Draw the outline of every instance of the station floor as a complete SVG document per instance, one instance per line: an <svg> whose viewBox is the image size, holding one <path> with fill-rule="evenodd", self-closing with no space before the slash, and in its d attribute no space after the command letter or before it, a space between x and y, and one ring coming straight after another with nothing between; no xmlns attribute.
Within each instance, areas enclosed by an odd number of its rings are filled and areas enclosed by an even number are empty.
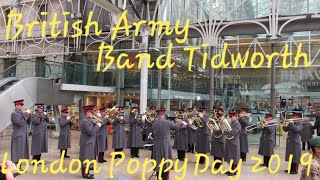
<svg viewBox="0 0 320 180"><path fill-rule="evenodd" d="M274 174L272 174L266 169L260 172L253 173L252 169L257 162L251 159L252 156L261 157L257 154L258 146L254 145L250 146L250 151L246 162L243 162L242 166L241 173L238 173L238 179L243 180L257 179L262 180L278 179L285 180L300 179L301 164L299 168L299 174L293 175L289 175L283 171L287 169L288 163L284 161L285 153L285 136L281 136L280 145L275 149L275 153L279 155L280 159L280 169ZM123 180L137 180L142 179L142 165L146 158L150 158L151 152L145 149L140 150L140 159L139 157L140 166L137 173L129 174L127 170L128 163L130 159L130 150L125 148L125 160L117 167L113 169L114 179ZM213 157L210 157L210 163L207 171L202 173L200 171L196 177L194 173L196 165L195 163L196 159L195 154L187 153L188 162L186 172L185 180L199 180L224 179L226 180L230 178L227 175L219 173L214 175L211 172L211 168L213 161ZM16 177L16 179L27 180L40 180L47 179L45 180L70 179L82 179L81 173L72 174L68 171L63 174L52 174L49 172L42 174L39 166L35 175L33 173L33 167L31 164L26 174ZM49 152L42 155L42 159L46 160L46 167L49 167L52 162L59 159L60 152L57 148L58 140L56 139L49 138ZM106 179L110 179L110 172L111 158L110 154L113 150L109 150L105 155L105 158L108 162L101 164L98 163L98 167L102 169L99 174L95 174L95 179L103 180ZM67 152L71 157L77 159L79 151L79 139L80 135L79 131L72 131L72 148ZM10 145L11 141L10 136L0 139L0 157L2 162L4 156L4 152L9 152L9 159L10 157ZM175 172L170 170L170 180L178 179L175 176L181 177L182 173ZM71 159L65 159L63 168L68 168ZM274 159L272 166L273 170L277 168L277 163ZM173 160L176 160L177 154L175 150L173 150ZM229 169L228 163L224 163L224 170ZM148 180L152 173L146 173L145 176ZM199 165L199 170L205 167L204 165ZM31 137L28 138L30 142L29 147L30 149L31 141ZM182 167L182 162L180 162L178 167ZM233 176L233 179L237 179L237 176ZM136 168L133 164L132 169ZM156 179L154 176L150 179ZM307 154L307 151L302 152ZM74 169L77 167L74 164ZM112 138L110 135L108 138Z"/></svg>

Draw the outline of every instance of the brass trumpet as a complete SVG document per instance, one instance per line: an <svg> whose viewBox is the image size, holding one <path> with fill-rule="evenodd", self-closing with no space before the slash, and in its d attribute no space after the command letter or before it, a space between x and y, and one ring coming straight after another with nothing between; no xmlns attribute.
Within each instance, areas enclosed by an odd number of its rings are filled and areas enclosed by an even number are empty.
<svg viewBox="0 0 320 180"><path fill-rule="evenodd" d="M195 124L198 128L200 128L204 127L204 125L202 121L201 120L200 116L198 115L197 115L194 120Z"/></svg>

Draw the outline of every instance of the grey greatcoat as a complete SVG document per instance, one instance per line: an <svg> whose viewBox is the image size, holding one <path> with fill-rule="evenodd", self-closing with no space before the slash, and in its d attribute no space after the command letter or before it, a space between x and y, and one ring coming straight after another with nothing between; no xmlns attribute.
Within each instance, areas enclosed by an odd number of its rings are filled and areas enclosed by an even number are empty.
<svg viewBox="0 0 320 180"><path fill-rule="evenodd" d="M232 131L225 131L224 133L226 136L225 150L224 155L225 161L230 163L230 162L232 159L234 164L238 164L240 157L240 141L239 137L241 132L241 126L238 120L230 122L230 125L232 129ZM233 135L233 139L228 137L232 137Z"/></svg>
<svg viewBox="0 0 320 180"><path fill-rule="evenodd" d="M152 126L153 134L153 142L152 159L156 160L157 164L156 169L154 170L159 171L159 165L162 159L172 159L172 149L170 141L170 130L173 129L177 129L179 128L178 124L175 123L171 121L167 120L163 117L159 118L153 122ZM167 163L164 167L165 168L167 167Z"/></svg>
<svg viewBox="0 0 320 180"><path fill-rule="evenodd" d="M177 150L188 150L188 140L187 127L185 127L183 128L177 129L175 132L174 143L173 148ZM182 120L187 123L186 124L188 123L187 119Z"/></svg>
<svg viewBox="0 0 320 180"><path fill-rule="evenodd" d="M58 121L60 128L59 140L58 145L58 149L66 149L71 148L71 134L70 130L71 122L64 117L62 115L58 120Z"/></svg>
<svg viewBox="0 0 320 180"><path fill-rule="evenodd" d="M275 134L276 130L275 127L265 127L262 129L262 133L260 139L260 143L259 147L258 154L264 156L269 156L269 157L274 154L275 138Z"/></svg>
<svg viewBox="0 0 320 180"><path fill-rule="evenodd" d="M294 122L296 123L290 123L286 126L284 126L284 131L287 132L288 132L286 144L286 148L285 161L289 161L289 157L291 153L293 156L292 162L295 163L299 164L300 163L301 151L301 146L302 148L301 141L301 137L300 133L302 129L302 124L298 122Z"/></svg>
<svg viewBox="0 0 320 180"><path fill-rule="evenodd" d="M125 131L125 124L128 124L128 119L125 115L124 118L122 121L122 123L120 123L119 119L115 118L114 122L113 123L113 148L116 149L120 149L127 148L127 135Z"/></svg>
<svg viewBox="0 0 320 180"><path fill-rule="evenodd" d="M221 130L213 130L211 144L211 150L210 155L211 155L218 158L222 158L224 157L225 145L225 136L223 135L222 134Z"/></svg>
<svg viewBox="0 0 320 180"><path fill-rule="evenodd" d="M42 153L48 152L48 137L47 124L49 121L45 114L42 112L38 112L38 113L32 116L31 119L32 125L33 123L32 142L31 155L39 155Z"/></svg>
<svg viewBox="0 0 320 180"><path fill-rule="evenodd" d="M128 135L128 147L136 147L138 148L143 147L144 143L143 145L142 130L142 120L138 123L135 118L135 116L133 113L129 118L130 129Z"/></svg>
<svg viewBox="0 0 320 180"><path fill-rule="evenodd" d="M195 149L197 153L209 153L210 151L210 133L208 128L206 124L207 123L207 119L204 117L202 117L201 120L203 124L203 127L198 127L197 131L196 140L196 145Z"/></svg>
<svg viewBox="0 0 320 180"><path fill-rule="evenodd" d="M15 110L11 115L11 119L13 126L13 130L11 142L11 160L15 163L16 163L21 159L29 159L29 155L28 134L27 136L28 130L28 126L27 121L29 114L25 113L20 110Z"/></svg>
<svg viewBox="0 0 320 180"><path fill-rule="evenodd" d="M108 133L107 126L110 125L110 122L106 120L103 121L105 121L101 126L99 130L97 132L97 150L99 154L99 152L103 152L107 151L107 141L108 143L107 139Z"/></svg>
<svg viewBox="0 0 320 180"><path fill-rule="evenodd" d="M241 118L240 116L238 120L241 126L240 141L240 152L244 153L248 153L249 152L248 137L247 129L246 129L248 126L250 121L250 117L248 116L242 116Z"/></svg>
<svg viewBox="0 0 320 180"><path fill-rule="evenodd" d="M84 116L80 125L80 129L81 133L80 138L80 150L79 157L80 161L90 160L94 160L95 158L95 148L96 138L96 134L99 129L99 126L93 122L89 118L85 118Z"/></svg>
<svg viewBox="0 0 320 180"><path fill-rule="evenodd" d="M302 124L303 126L301 133L301 141L304 142L309 142L312 137L314 133L313 125L309 122L304 123Z"/></svg>
<svg viewBox="0 0 320 180"><path fill-rule="evenodd" d="M197 131L192 129L191 127L187 126L188 140L188 144L196 144L196 141Z"/></svg>

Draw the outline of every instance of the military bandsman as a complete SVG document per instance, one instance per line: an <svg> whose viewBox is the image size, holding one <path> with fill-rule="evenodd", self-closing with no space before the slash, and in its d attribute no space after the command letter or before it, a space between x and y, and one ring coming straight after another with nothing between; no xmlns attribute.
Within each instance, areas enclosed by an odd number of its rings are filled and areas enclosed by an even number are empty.
<svg viewBox="0 0 320 180"><path fill-rule="evenodd" d="M154 146L152 151L152 158L157 161L157 165L155 169L157 173L158 179L160 179L159 166L160 163L163 158L166 159L172 159L172 153L171 149L172 149L170 141L170 130L172 129L185 128L186 124L183 120L178 126L178 124L171 121L166 120L165 117L165 113L162 109L157 111L157 116L158 116L157 120L153 122L152 127L153 133L152 131L153 137L153 144ZM169 178L169 171L165 172L162 172L161 178L164 180L168 180ZM166 169L168 166L168 164L165 164L163 169Z"/></svg>
<svg viewBox="0 0 320 180"><path fill-rule="evenodd" d="M238 115L235 113L229 113L229 116L231 123L230 122L231 130L225 131L223 131L223 134L226 135L226 139L225 150L224 155L225 161L231 163L231 160L233 160L231 167L232 167L232 171L236 169L240 159L240 141L239 137L241 132L241 125L238 120ZM227 175L230 176L236 175L237 172L231 173L232 172L227 172Z"/></svg>
<svg viewBox="0 0 320 180"><path fill-rule="evenodd" d="M302 125L300 122L296 121L289 121L288 125L285 125L284 127L284 131L288 133L286 142L286 146L285 161L289 161L289 160L290 155L294 155L293 156L291 167L289 172L289 170L285 170L285 172L292 174L297 174L298 172L298 166L300 162L301 152L301 136L300 134L302 129ZM292 113L292 118L295 119L301 118L301 115L297 113Z"/></svg>
<svg viewBox="0 0 320 180"><path fill-rule="evenodd" d="M249 126L249 123L251 120L250 116L247 115L247 109L245 108L240 108L240 112L239 116L240 116L238 120L241 125L240 142L240 156L243 162L247 161L246 160L247 153L249 152L248 137L247 127Z"/></svg>
<svg viewBox="0 0 320 180"><path fill-rule="evenodd" d="M99 129L100 129L101 125L102 124L93 122L93 111L94 113L93 107L88 106L84 106L83 108L84 112L84 117L80 125L80 129L81 133L80 138L80 149L79 158L82 163L82 177L86 179L94 179L94 174L90 174L89 170L93 169L88 167L88 172L86 168L88 166L83 162L86 160L95 160L95 152L96 134Z"/></svg>
<svg viewBox="0 0 320 180"><path fill-rule="evenodd" d="M214 160L219 160L222 162L220 163L216 163L214 168L216 169L220 169L218 168L223 165L222 164L224 158L225 144L225 135L223 135L221 130L213 130L212 135L211 143L211 147L210 156L211 154L214 158ZM216 114L216 118L219 119L222 115L223 114Z"/></svg>
<svg viewBox="0 0 320 180"><path fill-rule="evenodd" d="M30 116L31 111L25 112L23 112L24 101L23 99L21 100L14 101L15 106L15 110L12 112L11 116L11 120L13 127L13 129L11 141L11 160L16 164L18 163L20 159L29 159L29 152L28 133L28 129L27 120Z"/></svg>
<svg viewBox="0 0 320 180"><path fill-rule="evenodd" d="M59 140L58 145L58 149L60 149L61 156L62 156L62 152L65 151L64 158L69 158L71 157L67 155L67 149L70 148L71 148L71 136L70 138L71 133L70 129L72 125L72 123L68 117L69 110L67 109L63 109L61 112L61 116L58 120L58 121L60 128Z"/></svg>
<svg viewBox="0 0 320 180"><path fill-rule="evenodd" d="M142 130L142 126L144 122L142 120L142 114L139 114L139 109L138 107L134 107L132 110L132 112L130 115L129 119L130 129L128 135L128 147L130 147L131 151L131 158L139 158L139 149L143 147Z"/></svg>
<svg viewBox="0 0 320 180"><path fill-rule="evenodd" d="M188 126L187 128L188 140L188 152L194 153L195 146L196 142L196 133L197 133L196 129L191 128L193 127ZM189 124L193 123L193 118L194 120L195 116L194 108L189 108L188 110L189 114L187 118L189 122L187 123Z"/></svg>
<svg viewBox="0 0 320 180"><path fill-rule="evenodd" d="M204 112L202 109L198 114L199 117L195 117L197 118L201 118L195 123L199 122L198 123L197 127L198 126L196 138L196 152L198 153L205 154L210 152L210 133L207 125L207 117L204 116ZM205 164L205 157L201 157L199 163L201 164Z"/></svg>
<svg viewBox="0 0 320 180"><path fill-rule="evenodd" d="M48 151L48 137L47 124L49 121L49 120L45 114L44 111L44 104L35 104L36 108L36 114L31 117L31 121L33 125L32 142L31 154L33 157L33 159L39 161L41 158L41 153L47 153Z"/></svg>
<svg viewBox="0 0 320 180"><path fill-rule="evenodd" d="M181 128L176 130L175 133L173 149L176 149L177 151L178 158L180 161L184 161L186 154L187 149L188 151L188 140L187 131L187 127L183 128ZM176 120L177 123L181 123L179 122L184 121L187 125L187 119L184 119L182 114L179 114ZM181 109L180 112L182 112Z"/></svg>
<svg viewBox="0 0 320 180"><path fill-rule="evenodd" d="M116 117L114 117L114 121L112 122L113 128L113 147L115 150L115 152L119 152L123 151L124 148L127 148L127 136L125 128L125 124L128 124L128 118L125 116L124 109L123 107L119 107L119 111ZM121 158L121 155L116 155L115 159L116 158Z"/></svg>
<svg viewBox="0 0 320 180"><path fill-rule="evenodd" d="M271 126L271 124L267 124L272 120L273 116L270 114L266 114L265 117L265 121L266 123L263 123L261 127L262 127L262 133L260 139L260 143L259 147L258 154L263 156L264 162L263 160L263 164L260 165L263 166L269 167L269 165L270 157L274 154L275 138L276 128L275 126Z"/></svg>
<svg viewBox="0 0 320 180"><path fill-rule="evenodd" d="M104 107L102 108L99 109L99 110L103 123L102 123L100 128L97 132L97 145L96 143L98 154L98 162L101 163L107 162L104 158L104 154L106 150L107 152L107 137L108 133L107 130L107 126L111 124L110 123L107 118L108 118L108 115L106 113L106 108Z"/></svg>

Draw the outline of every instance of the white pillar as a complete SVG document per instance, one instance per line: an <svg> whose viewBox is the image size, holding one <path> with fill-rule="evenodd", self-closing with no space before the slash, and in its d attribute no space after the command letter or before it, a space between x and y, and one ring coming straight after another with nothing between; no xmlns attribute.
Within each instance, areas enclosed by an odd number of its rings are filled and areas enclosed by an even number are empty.
<svg viewBox="0 0 320 180"><path fill-rule="evenodd" d="M148 93L148 70L147 63L148 59L146 58L144 58L142 64L140 72L141 72L140 83L140 112L142 115L147 107ZM148 46L148 38L151 30L145 29L141 31L142 40L142 44L141 49L143 54L146 54L148 50L147 48Z"/></svg>

